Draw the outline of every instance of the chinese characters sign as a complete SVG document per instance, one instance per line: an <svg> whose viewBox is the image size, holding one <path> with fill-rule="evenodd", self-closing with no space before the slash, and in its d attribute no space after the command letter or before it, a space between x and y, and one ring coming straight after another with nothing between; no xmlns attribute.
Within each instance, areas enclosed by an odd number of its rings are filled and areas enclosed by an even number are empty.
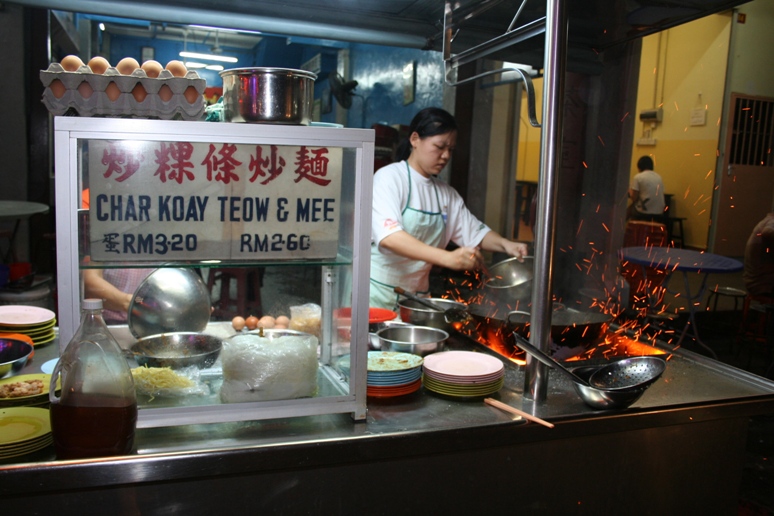
<svg viewBox="0 0 774 516"><path fill-rule="evenodd" d="M225 259L242 260L315 259L336 257L340 211L342 148L216 143L111 141L90 140L88 150L89 213L91 258L96 261L155 261Z"/></svg>

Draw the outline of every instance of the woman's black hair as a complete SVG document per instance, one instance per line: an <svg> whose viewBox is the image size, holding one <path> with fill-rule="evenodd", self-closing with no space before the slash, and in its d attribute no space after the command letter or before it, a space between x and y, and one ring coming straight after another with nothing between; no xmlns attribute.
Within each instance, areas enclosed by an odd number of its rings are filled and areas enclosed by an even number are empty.
<svg viewBox="0 0 774 516"><path fill-rule="evenodd" d="M409 129L408 135L400 143L396 151L396 160L399 161L407 159L411 153L412 147L410 141L410 136L415 132L422 138L449 133L457 130L457 125L453 116L445 110L434 107L429 107L418 112L412 120Z"/></svg>

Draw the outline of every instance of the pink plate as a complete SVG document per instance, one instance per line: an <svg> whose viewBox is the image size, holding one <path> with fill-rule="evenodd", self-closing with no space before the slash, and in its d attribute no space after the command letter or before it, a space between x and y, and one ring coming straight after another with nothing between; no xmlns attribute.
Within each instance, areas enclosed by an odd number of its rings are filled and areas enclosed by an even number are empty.
<svg viewBox="0 0 774 516"><path fill-rule="evenodd" d="M502 374L504 367L503 362L496 358L486 354L466 351L448 351L431 354L425 357L423 368L429 376L450 379L468 379L472 378L483 379L491 379L492 375Z"/></svg>

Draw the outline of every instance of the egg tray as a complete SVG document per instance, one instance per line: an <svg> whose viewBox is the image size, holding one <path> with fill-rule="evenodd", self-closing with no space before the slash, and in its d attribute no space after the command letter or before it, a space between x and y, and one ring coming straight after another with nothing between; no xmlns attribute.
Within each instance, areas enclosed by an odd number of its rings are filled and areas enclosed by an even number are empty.
<svg viewBox="0 0 774 516"><path fill-rule="evenodd" d="M40 70L40 78L45 89L41 100L50 113L58 117L74 110L78 115L87 117L110 116L119 116L135 118L143 118L197 120L201 119L205 108L203 93L206 87L206 80L201 78L195 71L189 71L185 77L175 77L167 70L163 70L157 78L149 78L143 69L137 69L130 75L122 75L113 67L108 68L104 74L94 74L88 65L83 65L76 71L71 72L65 71L59 63L52 63L47 70ZM58 99L51 90L51 82L58 79L65 86L65 93ZM148 94L140 103L132 92L139 82ZM190 85L198 92L195 103L189 103L183 94ZM111 100L105 90L111 82L115 83L120 93L115 100ZM165 102L159 95L159 91L166 84L172 92L171 98ZM88 98L80 94L79 87L84 82L91 86L92 92Z"/></svg>

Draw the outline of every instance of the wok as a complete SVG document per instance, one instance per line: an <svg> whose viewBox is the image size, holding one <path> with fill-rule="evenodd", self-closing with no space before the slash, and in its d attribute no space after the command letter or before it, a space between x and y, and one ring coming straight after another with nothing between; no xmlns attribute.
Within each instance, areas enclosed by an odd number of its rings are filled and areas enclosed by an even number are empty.
<svg viewBox="0 0 774 516"><path fill-rule="evenodd" d="M514 342L513 332L517 332L525 338L529 337L530 313L521 311L509 311L479 304L470 303L467 310L476 322L478 334L492 346L506 352L510 356L524 353ZM551 332L551 339L556 346L573 348L580 346L587 347L599 340L606 332L612 319L610 315L593 312L585 312L563 308L552 311Z"/></svg>

